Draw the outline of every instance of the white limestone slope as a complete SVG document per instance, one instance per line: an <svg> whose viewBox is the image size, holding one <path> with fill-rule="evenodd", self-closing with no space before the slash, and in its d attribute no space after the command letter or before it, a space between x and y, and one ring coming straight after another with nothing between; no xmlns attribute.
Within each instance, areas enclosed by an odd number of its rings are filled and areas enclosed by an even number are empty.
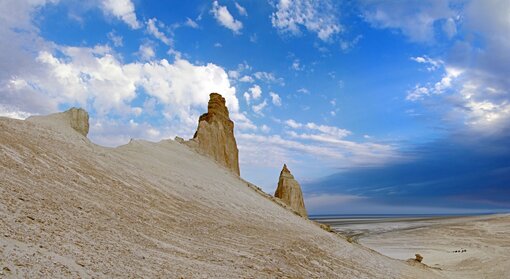
<svg viewBox="0 0 510 279"><path fill-rule="evenodd" d="M22 121L0 117L0 277L53 278L112 278L116 277L177 278L439 278L438 271L416 266L386 257L321 229L311 221L301 218L258 193L238 177L207 158L197 154L182 144L169 140L156 143L136 141L114 149L97 146L53 115L36 121Z"/></svg>

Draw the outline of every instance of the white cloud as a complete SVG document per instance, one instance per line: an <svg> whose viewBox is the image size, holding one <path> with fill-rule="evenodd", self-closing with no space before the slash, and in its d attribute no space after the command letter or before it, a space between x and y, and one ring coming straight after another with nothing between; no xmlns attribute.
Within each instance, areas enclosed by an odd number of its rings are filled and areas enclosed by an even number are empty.
<svg viewBox="0 0 510 279"><path fill-rule="evenodd" d="M1 117L5 117L17 119L25 119L30 116L31 116L31 113L26 112L22 111L15 107L11 107L7 105L4 105L0 104L0 115Z"/></svg>
<svg viewBox="0 0 510 279"><path fill-rule="evenodd" d="M255 78L257 78L257 79L267 83L276 83L282 85L284 85L285 84L283 78L279 78L277 77L272 73L259 71L254 73Z"/></svg>
<svg viewBox="0 0 510 279"><path fill-rule="evenodd" d="M228 71L228 76L233 79L238 79L240 75L240 72L235 70L232 70Z"/></svg>
<svg viewBox="0 0 510 279"><path fill-rule="evenodd" d="M303 94L310 94L310 91L308 89L304 88L301 88L296 91Z"/></svg>
<svg viewBox="0 0 510 279"><path fill-rule="evenodd" d="M115 47L119 47L123 46L123 37L120 35L116 34L116 32L114 31L112 31L107 34L108 39L112 42Z"/></svg>
<svg viewBox="0 0 510 279"><path fill-rule="evenodd" d="M252 100L256 100L260 98L262 94L262 91L259 85L255 85L248 89L249 92L244 92L243 96L244 96L245 99L247 104L250 104L251 99Z"/></svg>
<svg viewBox="0 0 510 279"><path fill-rule="evenodd" d="M320 160L320 167L325 168L329 167L346 168L360 166L364 167L381 165L392 161L404 159L393 146L380 144L368 143L359 143L348 141L342 141L333 143L318 141L311 143L301 142L299 137L294 140L286 139L278 135L262 135L241 133L237 135L240 145L240 150L243 151L241 159L242 164L249 162L252 164L259 164L263 166L274 166L281 167L280 163L286 161L293 161L293 158L306 158L310 160ZM263 145L266 150L270 150L270 152L261 153L259 148L249 148L253 146L255 147ZM310 168L309 160L305 165Z"/></svg>
<svg viewBox="0 0 510 279"><path fill-rule="evenodd" d="M102 4L101 6L104 12L112 15L120 19L130 26L133 29L137 29L141 27L141 24L138 22L135 11L135 6L131 0L101 0Z"/></svg>
<svg viewBox="0 0 510 279"><path fill-rule="evenodd" d="M242 131L245 130L256 130L257 126L247 117L245 112L233 112L235 113L231 113L230 117L234 122L236 127L238 128L235 128Z"/></svg>
<svg viewBox="0 0 510 279"><path fill-rule="evenodd" d="M158 60L144 44L141 49L147 62L136 61L128 63L123 62L122 56L106 45L98 45L91 47L79 47L63 46L47 41L40 37L31 16L36 15L36 10L48 1L41 1L34 5L21 1L0 1L0 9L12 8L12 13L1 15L0 34L3 39L0 43L0 63L6 67L0 74L0 115L19 118L25 118L30 115L57 112L61 107L72 106L80 106L94 112L91 118L91 130L90 137L97 143L111 146L126 143L132 136L153 140L179 135L184 137L191 136L196 128L196 119L206 110L210 92L219 92L225 97L231 118L236 122L236 131L257 130L256 126L240 111L235 89L231 84L224 69L214 64L195 64L177 57L172 64L164 59ZM143 122L138 122L136 117L146 115L151 117L166 118L165 125L156 127ZM150 26L152 34L169 43L169 39L158 29L166 26L152 19ZM142 106L131 103L135 98L145 99ZM239 69L244 70L250 67L244 63ZM20 32L14 30L25 30Z"/></svg>
<svg viewBox="0 0 510 279"><path fill-rule="evenodd" d="M347 130L335 127L334 126L320 125L310 122L305 125L306 128L319 131L325 134L334 136L338 138L342 138L347 136L351 134L351 132Z"/></svg>
<svg viewBox="0 0 510 279"><path fill-rule="evenodd" d="M212 7L211 12L219 24L231 30L236 34L240 34L240 31L243 27L243 23L238 20L237 20L233 17L229 11L226 6L222 6L218 4L218 1L214 1L212 5Z"/></svg>
<svg viewBox="0 0 510 279"><path fill-rule="evenodd" d="M260 103L257 105L252 106L252 110L256 113L260 115L263 115L262 110L263 112L263 110L267 105L267 100L265 100L261 103Z"/></svg>
<svg viewBox="0 0 510 279"><path fill-rule="evenodd" d="M421 56L415 57L411 57L411 61L412 60L419 63L427 64L429 65L427 68L428 71L434 71L442 66L444 63L442 60L438 59L432 59L425 55L426 56L419 57Z"/></svg>
<svg viewBox="0 0 510 279"><path fill-rule="evenodd" d="M422 94L409 95L409 99L414 100L420 99L428 95L445 95L432 104L436 110L439 105L446 113L446 119L460 122L475 135L501 133L508 130L510 121L510 100L509 95L510 81L507 76L510 71L510 37L507 36L510 25L508 18L510 11L510 3L506 1L495 1L469 1L463 6L449 6L456 8L456 16L451 16L446 19L442 27L447 36L454 36L458 32L477 35L477 41L459 39L448 51L448 56L439 68L443 71L442 79L425 85L418 85ZM428 59L417 59L414 61L423 62ZM458 21L463 23L452 25Z"/></svg>
<svg viewBox="0 0 510 279"><path fill-rule="evenodd" d="M252 70L252 67L245 62L238 64L237 68L234 70L232 70L228 71L228 73L229 77L235 80L238 80L244 72L248 72ZM244 79L243 82L245 82Z"/></svg>
<svg viewBox="0 0 510 279"><path fill-rule="evenodd" d="M43 71L34 73L30 72L10 79L4 87L0 87L3 96L7 94L23 97L25 91L54 104L75 103L85 107L89 105L93 107L99 116L109 114L131 114L130 102L139 94L137 88L143 88L145 93L156 98L160 104L165 106L166 116L169 120L178 122L185 127L193 128L196 124L196 119L207 106L209 92L219 92L225 97L230 111L235 114L239 112L239 105L235 93L235 88L230 85L226 72L220 67L214 64L198 65L192 64L186 60L178 59L171 65L166 59L144 63L135 62L124 64L116 58L111 49L103 46L96 46L95 48L77 47L60 47L61 55L57 56L47 51L41 51L34 62L35 66L40 67ZM18 107L19 111L24 111L23 107Z"/></svg>
<svg viewBox="0 0 510 279"><path fill-rule="evenodd" d="M291 68L292 69L296 71L303 71L305 66L300 64L300 60L298 59L294 59L292 63Z"/></svg>
<svg viewBox="0 0 510 279"><path fill-rule="evenodd" d="M118 121L107 118L98 118L90 117L90 131L89 136L93 142L106 146L117 146L128 143L132 139L143 139L153 141L158 141L164 138L174 138L178 133L180 131L171 126L167 127L155 127L148 123L143 122L139 123L132 119L128 121Z"/></svg>
<svg viewBox="0 0 510 279"><path fill-rule="evenodd" d="M221 48L223 45L221 43L217 42L214 44L214 47Z"/></svg>
<svg viewBox="0 0 510 279"><path fill-rule="evenodd" d="M254 85L253 87L249 88L249 90L251 94L252 99L256 100L260 98L262 94L262 91L259 85Z"/></svg>
<svg viewBox="0 0 510 279"><path fill-rule="evenodd" d="M406 99L410 101L416 101L424 99L424 98L433 94L438 95L442 94L446 91L452 88L452 84L463 72L463 70L450 67L444 67L444 73L441 79L432 85L423 86L419 84L412 90L407 93ZM413 59L420 63L431 63L430 61L420 57ZM438 63L437 65L433 65L432 67L438 67L444 64ZM429 67L428 70L435 70L436 68Z"/></svg>
<svg viewBox="0 0 510 279"><path fill-rule="evenodd" d="M300 26L302 26L309 31L317 34L318 38L324 41L328 41L336 34L342 31L343 27L339 24L334 5L330 0L279 0L276 6L277 11L272 14L271 19L273 27L277 28L280 32L287 33L294 35L298 35L302 32Z"/></svg>
<svg viewBox="0 0 510 279"><path fill-rule="evenodd" d="M365 0L361 1L363 9L363 16L365 20L375 27L380 28L387 28L399 30L412 41L419 42L433 42L435 38L434 29L434 24L439 21L450 18L456 14L450 8L448 1L437 1L433 0L413 1L400 2L396 1L373 1Z"/></svg>
<svg viewBox="0 0 510 279"><path fill-rule="evenodd" d="M140 45L139 49L138 54L143 61L148 61L152 59L156 56L155 52L151 45L147 43L148 44L144 44Z"/></svg>
<svg viewBox="0 0 510 279"><path fill-rule="evenodd" d="M242 6L239 3L235 2L236 9L237 9L239 14L243 16L248 16L247 10Z"/></svg>
<svg viewBox="0 0 510 279"><path fill-rule="evenodd" d="M284 122L287 126L288 126L295 129L300 128L304 125L300 123L299 123L292 119L289 119Z"/></svg>
<svg viewBox="0 0 510 279"><path fill-rule="evenodd" d="M240 83L241 82L253 83L254 81L254 79L250 76L246 75L239 79Z"/></svg>
<svg viewBox="0 0 510 279"><path fill-rule="evenodd" d="M347 52L356 46L358 43L363 37L362 35L357 35L354 39L350 40L341 39L340 42L340 48L343 52Z"/></svg>
<svg viewBox="0 0 510 279"><path fill-rule="evenodd" d="M270 96L273 104L277 106L281 106L281 99L279 95L274 92L270 92Z"/></svg>
<svg viewBox="0 0 510 279"><path fill-rule="evenodd" d="M286 126L287 126L293 129L304 129L316 132L319 132L319 134L307 134L303 133L301 134L294 131L287 132L288 135L295 138L309 139L313 140L326 142L339 143L341 139L351 134L351 132L347 130L332 126L321 125L311 122L305 124L299 123L292 119L289 119L284 122Z"/></svg>
<svg viewBox="0 0 510 279"><path fill-rule="evenodd" d="M165 27L163 23L161 22L158 23L158 21L156 18L152 18L147 21L147 32L152 35L156 38L158 39L166 45L170 46L172 45L172 41L169 37L159 30L158 25L161 27Z"/></svg>
<svg viewBox="0 0 510 279"><path fill-rule="evenodd" d="M416 85L415 88L408 92L407 97L406 95L406 100L411 101L416 101L421 100L430 95L430 93L429 88L418 85Z"/></svg>
<svg viewBox="0 0 510 279"><path fill-rule="evenodd" d="M510 101L506 99L501 100L497 98L493 100L484 95L491 91L491 88L483 88L484 85L473 81L469 81L461 85L460 94L460 99L458 103L461 105L462 112L467 115L465 122L468 126L478 131L481 131L485 133L501 131L508 126L508 122L510 119Z"/></svg>
<svg viewBox="0 0 510 279"><path fill-rule="evenodd" d="M193 20L189 18L187 18L185 24L187 26L195 29L199 28L199 27L198 23Z"/></svg>
<svg viewBox="0 0 510 279"><path fill-rule="evenodd" d="M244 95L245 100L248 105L250 104L251 96L248 92L244 92L243 97Z"/></svg>

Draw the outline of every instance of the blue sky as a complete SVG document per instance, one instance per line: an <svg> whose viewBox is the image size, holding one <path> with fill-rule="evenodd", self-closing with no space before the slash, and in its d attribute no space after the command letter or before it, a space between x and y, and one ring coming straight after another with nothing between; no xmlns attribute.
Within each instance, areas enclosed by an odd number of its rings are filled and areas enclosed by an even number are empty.
<svg viewBox="0 0 510 279"><path fill-rule="evenodd" d="M225 97L235 126L240 155L242 177L259 185L267 192L274 193L280 168L285 162L302 185L307 206L311 213L452 213L504 211L510 208L510 78L510 2L504 0L384 1L367 0L351 1L272 0L266 1L152 1L130 0L43 0L23 1L7 0L0 2L0 115L21 118L36 114L46 114L76 106L85 107L91 114L90 140L100 145L119 146L134 138L156 141L177 136L191 138L196 127L198 116L206 110L208 94L216 90Z"/></svg>

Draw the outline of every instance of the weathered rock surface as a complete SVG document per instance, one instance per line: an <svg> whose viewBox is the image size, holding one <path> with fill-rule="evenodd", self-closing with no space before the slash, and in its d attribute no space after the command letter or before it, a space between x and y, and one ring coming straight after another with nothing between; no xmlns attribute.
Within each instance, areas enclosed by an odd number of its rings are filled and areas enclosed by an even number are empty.
<svg viewBox="0 0 510 279"><path fill-rule="evenodd" d="M303 196L301 188L299 184L289 170L285 163L280 174L278 185L277 189L274 196L280 199L289 206L300 215L307 218L307 213L305 208Z"/></svg>
<svg viewBox="0 0 510 279"><path fill-rule="evenodd" d="M52 114L45 116L32 116L27 119L30 122L34 122L48 125L57 128L65 129L65 126L70 127L82 135L86 137L89 131L89 115L87 111L81 108L76 108L74 107L64 112Z"/></svg>
<svg viewBox="0 0 510 279"><path fill-rule="evenodd" d="M225 100L219 93L211 93L208 105L208 112L200 116L197 130L192 139L183 143L201 153L209 156L239 176L238 150L234 134L234 123L230 120L228 110L225 104Z"/></svg>
<svg viewBox="0 0 510 279"><path fill-rule="evenodd" d="M63 113L66 114L72 128L84 136L88 136L87 135L89 131L89 115L87 111L81 108L72 108Z"/></svg>

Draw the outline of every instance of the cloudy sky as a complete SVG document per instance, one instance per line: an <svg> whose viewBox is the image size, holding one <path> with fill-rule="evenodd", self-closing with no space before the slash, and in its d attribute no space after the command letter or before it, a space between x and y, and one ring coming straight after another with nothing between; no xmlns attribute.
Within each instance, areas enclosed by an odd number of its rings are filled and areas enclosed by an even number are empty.
<svg viewBox="0 0 510 279"><path fill-rule="evenodd" d="M196 127L198 116L206 110L209 92L219 92L226 98L239 145L242 176L273 194L282 164L286 163L302 185L308 210L313 213L458 213L509 210L510 204L510 0L429 0L389 1L271 0L267 1L229 0L207 1L79 0L2 0L0 6L0 115L22 119L35 114L47 114L79 105L91 113L90 139L99 145L118 146L136 137L153 141L179 136L190 139Z"/></svg>

